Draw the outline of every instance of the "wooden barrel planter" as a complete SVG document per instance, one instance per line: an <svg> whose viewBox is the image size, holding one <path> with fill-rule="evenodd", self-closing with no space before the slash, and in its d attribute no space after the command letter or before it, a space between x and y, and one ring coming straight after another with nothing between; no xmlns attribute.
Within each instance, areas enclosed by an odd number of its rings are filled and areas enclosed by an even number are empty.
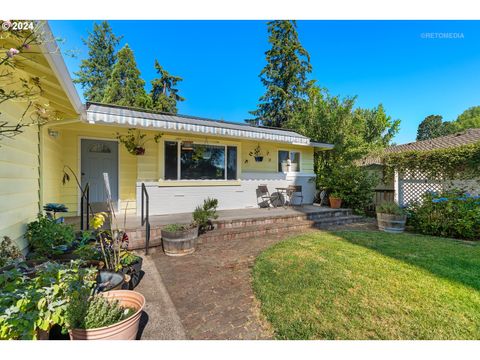
<svg viewBox="0 0 480 360"><path fill-rule="evenodd" d="M379 230L392 233L400 233L404 231L406 222L406 215L399 215L391 214L377 213L377 222Z"/></svg>
<svg viewBox="0 0 480 360"><path fill-rule="evenodd" d="M183 256L194 252L198 236L199 229L198 225L184 230L176 231L169 231L162 229L161 232L163 245L163 249L166 255L173 256Z"/></svg>
<svg viewBox="0 0 480 360"><path fill-rule="evenodd" d="M342 203L342 199L337 197L331 196L329 196L329 198L330 208L334 209L338 209L340 208Z"/></svg>

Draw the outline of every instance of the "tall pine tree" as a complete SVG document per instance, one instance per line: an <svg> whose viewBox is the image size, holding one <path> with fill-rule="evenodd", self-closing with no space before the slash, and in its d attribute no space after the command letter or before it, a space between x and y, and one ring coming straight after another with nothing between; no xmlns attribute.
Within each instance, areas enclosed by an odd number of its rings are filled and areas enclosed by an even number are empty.
<svg viewBox="0 0 480 360"><path fill-rule="evenodd" d="M115 62L115 50L120 41L122 36L118 37L114 35L108 21L104 21L99 24L94 22L93 32L89 33L87 39L82 39L83 43L88 47L88 58L81 61L80 71L73 73L78 77L73 81L80 84L84 90L84 96L87 101L100 102L103 100L107 82L110 77L113 66Z"/></svg>
<svg viewBox="0 0 480 360"><path fill-rule="evenodd" d="M272 46L266 53L267 64L260 74L261 81L266 88L266 93L259 100L259 104L256 110L250 112L255 118L246 122L259 125L275 127L283 127L305 104L309 89L315 81L308 81L307 76L311 71L310 58L308 53L300 43L296 29L296 22L287 20L268 21L269 42Z"/></svg>
<svg viewBox="0 0 480 360"><path fill-rule="evenodd" d="M152 109L163 112L177 113L177 102L186 100L178 94L177 84L183 80L181 77L174 76L169 73L159 64L158 60L155 60L155 68L160 77L151 81L152 88L150 94Z"/></svg>
<svg viewBox="0 0 480 360"><path fill-rule="evenodd" d="M145 84L144 80L141 79L139 70L136 63L133 52L127 44L117 53L116 62L112 70L111 76L108 81L107 86L103 100L104 103L126 106L141 107L150 107L150 100L147 95L144 88Z"/></svg>

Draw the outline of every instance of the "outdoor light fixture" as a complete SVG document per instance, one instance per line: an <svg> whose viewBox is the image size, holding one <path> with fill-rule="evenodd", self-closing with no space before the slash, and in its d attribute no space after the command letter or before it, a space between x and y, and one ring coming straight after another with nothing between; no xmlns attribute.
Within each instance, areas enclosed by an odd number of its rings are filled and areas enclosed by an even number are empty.
<svg viewBox="0 0 480 360"><path fill-rule="evenodd" d="M55 139L59 137L59 132L51 129L48 129L48 135L51 137Z"/></svg>

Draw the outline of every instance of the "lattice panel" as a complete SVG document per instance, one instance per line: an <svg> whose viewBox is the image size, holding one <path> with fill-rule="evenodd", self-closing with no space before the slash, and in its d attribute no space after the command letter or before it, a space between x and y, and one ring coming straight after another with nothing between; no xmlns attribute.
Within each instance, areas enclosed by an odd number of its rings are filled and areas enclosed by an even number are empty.
<svg viewBox="0 0 480 360"><path fill-rule="evenodd" d="M439 192L443 190L443 185L438 182L427 182L420 180L400 180L399 183L399 202L401 206L407 206L410 202L420 200L422 195L429 191Z"/></svg>

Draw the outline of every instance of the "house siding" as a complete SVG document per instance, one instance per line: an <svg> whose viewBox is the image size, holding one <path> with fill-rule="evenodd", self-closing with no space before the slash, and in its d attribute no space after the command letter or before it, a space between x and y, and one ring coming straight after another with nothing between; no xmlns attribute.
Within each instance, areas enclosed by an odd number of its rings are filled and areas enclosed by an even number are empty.
<svg viewBox="0 0 480 360"><path fill-rule="evenodd" d="M26 250L27 242L23 237L27 223L35 219L39 211L39 133L38 126L26 127L23 133L11 139L3 138L0 144L0 236L8 236L15 241L21 250ZM19 103L7 102L2 104L0 120L15 124L25 111L25 104Z"/></svg>

